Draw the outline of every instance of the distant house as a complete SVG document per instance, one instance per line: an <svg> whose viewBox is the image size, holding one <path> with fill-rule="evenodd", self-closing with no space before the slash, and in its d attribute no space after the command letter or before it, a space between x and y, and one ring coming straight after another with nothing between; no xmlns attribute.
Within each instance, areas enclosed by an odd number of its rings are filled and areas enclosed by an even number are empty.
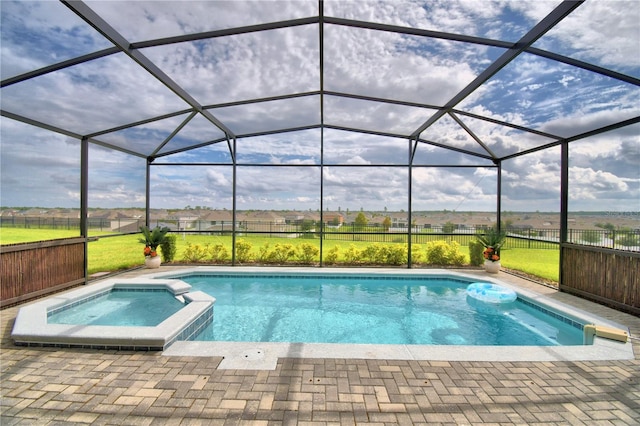
<svg viewBox="0 0 640 426"><path fill-rule="evenodd" d="M219 231L229 231L233 229L233 218L232 211L226 210L212 210L202 217L200 221L200 229L212 230Z"/></svg>
<svg viewBox="0 0 640 426"><path fill-rule="evenodd" d="M274 212L268 211L260 211L247 214L244 220L240 221L240 225L247 231L268 232L282 232L286 230L286 218Z"/></svg>
<svg viewBox="0 0 640 426"><path fill-rule="evenodd" d="M392 222L392 228L399 228L406 229L408 226L408 219L405 217L393 217L391 218Z"/></svg>
<svg viewBox="0 0 640 426"><path fill-rule="evenodd" d="M175 222L177 227L177 231L194 230L198 230L198 221L199 217L196 215L181 214L173 216L169 219Z"/></svg>
<svg viewBox="0 0 640 426"><path fill-rule="evenodd" d="M344 222L344 217L341 213L327 212L322 214L322 218L323 222L328 225L334 225L341 226Z"/></svg>
<svg viewBox="0 0 640 426"><path fill-rule="evenodd" d="M292 213L285 215L285 219L286 223L291 224L296 224L301 222L305 219L305 215L301 213Z"/></svg>

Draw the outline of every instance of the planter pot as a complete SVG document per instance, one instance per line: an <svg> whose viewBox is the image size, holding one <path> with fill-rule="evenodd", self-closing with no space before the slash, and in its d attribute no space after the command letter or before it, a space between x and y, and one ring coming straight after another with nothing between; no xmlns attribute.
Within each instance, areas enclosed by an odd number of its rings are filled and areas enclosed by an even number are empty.
<svg viewBox="0 0 640 426"><path fill-rule="evenodd" d="M497 273L499 272L501 267L500 262L501 261L495 261L485 260L484 264L484 268L486 272L491 273Z"/></svg>
<svg viewBox="0 0 640 426"><path fill-rule="evenodd" d="M153 269L159 268L161 264L161 258L160 256L157 256L153 257L146 257L145 260L145 264L146 268Z"/></svg>

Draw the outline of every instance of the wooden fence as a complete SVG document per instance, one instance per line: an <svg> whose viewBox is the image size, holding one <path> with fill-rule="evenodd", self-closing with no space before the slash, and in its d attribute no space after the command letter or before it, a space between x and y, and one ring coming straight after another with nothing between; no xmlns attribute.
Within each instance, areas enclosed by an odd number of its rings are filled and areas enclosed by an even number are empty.
<svg viewBox="0 0 640 426"><path fill-rule="evenodd" d="M47 241L6 245L0 246L0 307L7 306L86 282L85 275L85 238L70 238Z"/></svg>
<svg viewBox="0 0 640 426"><path fill-rule="evenodd" d="M640 253L629 252L568 244L562 244L561 249L561 277L560 290L575 294L613 307L640 316Z"/></svg>

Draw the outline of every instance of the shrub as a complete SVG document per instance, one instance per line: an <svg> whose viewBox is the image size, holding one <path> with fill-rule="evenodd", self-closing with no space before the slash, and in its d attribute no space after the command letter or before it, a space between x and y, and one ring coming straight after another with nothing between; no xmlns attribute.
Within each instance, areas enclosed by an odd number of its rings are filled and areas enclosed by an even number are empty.
<svg viewBox="0 0 640 426"><path fill-rule="evenodd" d="M229 250L222 244L217 244L209 248L209 253L211 260L215 263L223 263L229 259L230 255Z"/></svg>
<svg viewBox="0 0 640 426"><path fill-rule="evenodd" d="M385 253L382 245L378 243L367 245L360 253L359 259L371 264L380 264L384 262Z"/></svg>
<svg viewBox="0 0 640 426"><path fill-rule="evenodd" d="M339 246L335 246L331 249L329 249L327 254L325 257L325 264L330 265L337 263L337 261L339 254Z"/></svg>
<svg viewBox="0 0 640 426"><path fill-rule="evenodd" d="M396 265L400 265L407 262L407 250L406 246L398 244L393 244L395 245L390 245L385 247L383 251L385 252L386 262L387 264Z"/></svg>
<svg viewBox="0 0 640 426"><path fill-rule="evenodd" d="M244 240L240 240L236 242L236 261L240 263L247 263L250 259L250 252L252 248L252 244Z"/></svg>
<svg viewBox="0 0 640 426"><path fill-rule="evenodd" d="M625 233L616 239L616 243L622 246L633 247L631 246L636 246L640 244L640 239L635 235L631 233Z"/></svg>
<svg viewBox="0 0 640 426"><path fill-rule="evenodd" d="M413 264L417 264L421 262L423 254L420 246L416 244L412 244L411 253L411 263Z"/></svg>
<svg viewBox="0 0 640 426"><path fill-rule="evenodd" d="M484 262L484 257L483 255L484 247L481 241L475 240L469 240L469 246L470 264L476 266L482 265Z"/></svg>
<svg viewBox="0 0 640 426"><path fill-rule="evenodd" d="M438 265L460 265L464 264L465 258L463 254L459 250L460 247L458 242L453 241L449 242L443 241L433 241L426 244L427 260L428 263Z"/></svg>
<svg viewBox="0 0 640 426"><path fill-rule="evenodd" d="M183 259L187 262L196 263L202 262L204 260L208 257L208 243L204 247L197 244L192 244L189 242L187 242L187 246L185 250L183 255Z"/></svg>
<svg viewBox="0 0 640 426"><path fill-rule="evenodd" d="M259 248L259 252L258 257L257 259L259 263L272 263L273 261L270 257L270 245L267 241L267 243L263 244L263 246Z"/></svg>
<svg viewBox="0 0 640 426"><path fill-rule="evenodd" d="M172 262L174 259L177 251L176 240L176 235L166 235L163 241L160 246L161 248L161 254L164 262Z"/></svg>
<svg viewBox="0 0 640 426"><path fill-rule="evenodd" d="M269 256L270 260L272 258L276 262L282 264L286 263L290 259L295 255L295 250L292 244L284 244L276 243L273 251Z"/></svg>
<svg viewBox="0 0 640 426"><path fill-rule="evenodd" d="M345 263L348 264L352 265L357 263L361 258L361 256L360 252L355 245L351 244L346 251L344 256L345 260Z"/></svg>
<svg viewBox="0 0 640 426"><path fill-rule="evenodd" d="M320 251L318 247L310 243L301 243L296 249L296 256L299 261L304 264L312 264L316 259Z"/></svg>

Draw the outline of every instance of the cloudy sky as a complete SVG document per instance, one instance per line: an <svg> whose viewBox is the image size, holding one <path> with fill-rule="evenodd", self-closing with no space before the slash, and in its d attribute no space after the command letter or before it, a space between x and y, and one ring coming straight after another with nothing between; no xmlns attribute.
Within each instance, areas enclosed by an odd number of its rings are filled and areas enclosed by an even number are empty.
<svg viewBox="0 0 640 426"><path fill-rule="evenodd" d="M414 210L495 210L497 172L489 156L503 157L548 144L555 139L498 124L505 121L558 137L569 137L640 116L640 88L633 84L527 53L522 54L454 108L462 113L446 115L423 132L415 153L411 174L405 166L413 151L407 138L344 131L334 128L351 128L408 137L503 53L503 48L329 24L324 25L323 73L320 77L320 37L317 23L286 28L141 48L137 50L236 135L236 144L226 142L223 132L202 115L189 113L191 106L121 52L1 88L2 109L80 135L98 134L94 140L138 155L131 155L96 144L90 144L89 207L144 207L146 156L159 155L151 169L151 207L180 208L191 205L231 209L234 181L230 146L236 157L237 208L319 210L322 196L324 209L408 210L409 187ZM442 1L324 1L324 16L380 23L511 42L516 42L561 2L557 1ZM87 5L130 43L319 15L317 1L258 1L252 2L86 1ZM1 206L79 207L80 140L1 117ZM1 80L114 46L60 2L1 1ZM570 143L570 210L640 211L640 123ZM534 46L635 78L640 78L640 11L635 1L588 1L536 42ZM502 206L504 210L559 211L560 149L555 147L503 162ZM309 93L321 90L410 102L412 106ZM251 137L242 135L320 125L334 126ZM103 131L164 115L163 119L112 132ZM228 105L235 102L274 97L267 102ZM202 147L168 155L191 145ZM455 118L483 142L479 144ZM292 94L305 95L288 99L276 98ZM481 120L470 115L488 117L495 121Z"/></svg>

